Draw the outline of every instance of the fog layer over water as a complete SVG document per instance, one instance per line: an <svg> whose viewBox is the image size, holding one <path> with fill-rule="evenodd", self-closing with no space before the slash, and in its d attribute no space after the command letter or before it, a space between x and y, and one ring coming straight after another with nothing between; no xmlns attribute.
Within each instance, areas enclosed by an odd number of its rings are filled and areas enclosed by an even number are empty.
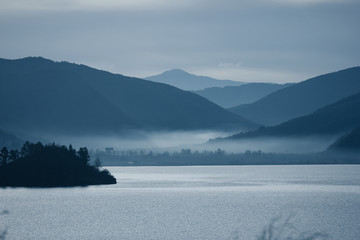
<svg viewBox="0 0 360 240"><path fill-rule="evenodd" d="M219 148L226 150L228 152L240 153L248 150L253 151L259 151L274 153L311 153L323 151L337 139L333 136L329 137L325 136L313 136L311 137L268 137L256 138L233 140L224 141L216 142L211 142L205 145L210 146L214 149Z"/></svg>
<svg viewBox="0 0 360 240"><path fill-rule="evenodd" d="M336 137L321 137L317 136L309 137L302 137L284 138L280 137L266 138L260 138L241 140L226 141L207 143L211 139L230 136L235 132L199 131L174 131L170 132L160 131L156 132L132 131L123 134L115 135L81 136L43 135L42 140L67 145L71 144L76 147L81 147L85 146L93 150L103 150L106 148L112 148L115 150L140 149L144 149L161 152L166 151L178 151L182 149L188 149L200 151L209 150L213 151L220 148L229 153L241 153L248 150L253 151L257 151L281 153L309 153L323 151L336 140Z"/></svg>
<svg viewBox="0 0 360 240"><path fill-rule="evenodd" d="M274 217L280 216L284 217L293 216L291 222L296 232L312 233L317 232L329 234L330 239L352 240L360 237L360 223L358 219L360 212L360 165L313 165L311 166L252 166L180 167L112 167L108 168L117 178L119 184L79 188L33 189L16 188L0 189L0 209L8 210L9 214L0 216L0 231L7 229L7 239L159 239L207 239L256 239L265 225L269 224Z"/></svg>
<svg viewBox="0 0 360 240"><path fill-rule="evenodd" d="M223 137L230 135L231 133L212 131L156 131L152 132L146 131L128 131L121 134L78 136L54 135L50 135L43 134L43 139L47 139L49 141L55 141L55 143L64 144L71 144L75 146L86 146L91 149L97 149L101 150L107 147L111 147L118 150L129 149L165 149L190 147L198 144L202 144L208 141L210 138Z"/></svg>

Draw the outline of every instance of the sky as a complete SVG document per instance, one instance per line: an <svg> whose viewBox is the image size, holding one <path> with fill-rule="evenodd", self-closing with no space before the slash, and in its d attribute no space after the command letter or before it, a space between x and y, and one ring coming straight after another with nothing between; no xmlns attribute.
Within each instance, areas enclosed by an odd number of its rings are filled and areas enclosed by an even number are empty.
<svg viewBox="0 0 360 240"><path fill-rule="evenodd" d="M170 69L179 68L194 74L245 82L297 82L322 74L360 65L360 0L168 0L0 0L0 58L15 59L30 56L40 56L57 61L66 61L84 64L100 69L135 77L145 77L157 74Z"/></svg>

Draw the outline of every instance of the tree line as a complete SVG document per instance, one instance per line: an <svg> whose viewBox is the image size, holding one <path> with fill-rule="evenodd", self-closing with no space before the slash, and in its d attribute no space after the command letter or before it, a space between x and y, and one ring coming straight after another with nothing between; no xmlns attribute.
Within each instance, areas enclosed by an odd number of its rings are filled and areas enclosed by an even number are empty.
<svg viewBox="0 0 360 240"><path fill-rule="evenodd" d="M75 186L81 186L103 184L112 184L116 183L116 179L105 169L99 169L100 163L97 163L97 166L90 165L90 156L86 147L82 147L77 150L70 146L52 144L44 145L40 142L36 143L27 142L25 142L20 151L15 149L9 150L4 146L0 151L0 186L48 187Z"/></svg>
<svg viewBox="0 0 360 240"><path fill-rule="evenodd" d="M360 164L360 158L353 155L343 154L337 154L332 152L304 153L300 154L292 153L268 153L260 151L247 151L240 153L227 152L220 148L212 151L207 150L201 151L194 151L190 149L182 149L178 151L171 152L167 151L163 152L156 152L149 150L133 149L131 150L115 151L108 152L100 151L90 153L101 160L105 165L114 166L163 166L198 165L263 165L286 164Z"/></svg>

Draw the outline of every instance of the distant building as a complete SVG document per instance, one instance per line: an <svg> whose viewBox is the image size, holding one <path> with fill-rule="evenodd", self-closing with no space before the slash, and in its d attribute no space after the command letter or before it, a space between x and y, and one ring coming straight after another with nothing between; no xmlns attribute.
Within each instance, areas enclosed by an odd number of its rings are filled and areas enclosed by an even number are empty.
<svg viewBox="0 0 360 240"><path fill-rule="evenodd" d="M111 147L107 147L106 149L105 147L105 153L108 154L112 154L114 150L115 149Z"/></svg>

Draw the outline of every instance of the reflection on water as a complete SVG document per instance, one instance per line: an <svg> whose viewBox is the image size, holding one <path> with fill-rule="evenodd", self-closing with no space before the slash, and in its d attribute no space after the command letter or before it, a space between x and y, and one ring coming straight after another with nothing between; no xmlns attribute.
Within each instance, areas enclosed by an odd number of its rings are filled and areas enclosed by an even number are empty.
<svg viewBox="0 0 360 240"><path fill-rule="evenodd" d="M173 167L111 167L107 168L117 177L118 184L114 185L94 186L85 188L27 189L23 188L13 189L0 189L0 209L9 210L9 214L2 215L0 221L0 230L7 228L6 239L231 239L235 236L239 239L256 239L267 224L276 216L294 216L292 220L300 232L326 233L334 239L356 239L360 234L360 224L358 220L360 213L360 165L325 165L323 166L225 166Z"/></svg>

